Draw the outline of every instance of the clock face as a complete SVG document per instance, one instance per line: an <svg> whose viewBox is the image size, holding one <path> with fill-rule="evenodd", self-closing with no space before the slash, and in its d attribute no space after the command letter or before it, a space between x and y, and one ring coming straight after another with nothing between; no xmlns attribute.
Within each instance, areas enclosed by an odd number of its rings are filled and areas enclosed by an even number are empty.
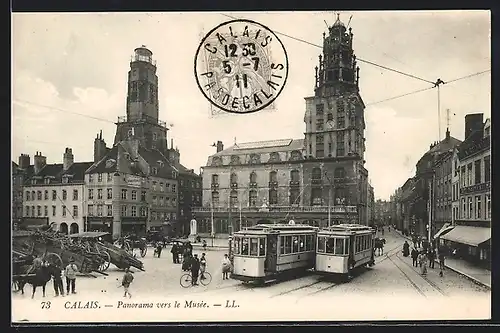
<svg viewBox="0 0 500 333"><path fill-rule="evenodd" d="M330 121L327 121L326 125L327 129L333 129L335 124L334 125L334 121L332 120L328 120Z"/></svg>

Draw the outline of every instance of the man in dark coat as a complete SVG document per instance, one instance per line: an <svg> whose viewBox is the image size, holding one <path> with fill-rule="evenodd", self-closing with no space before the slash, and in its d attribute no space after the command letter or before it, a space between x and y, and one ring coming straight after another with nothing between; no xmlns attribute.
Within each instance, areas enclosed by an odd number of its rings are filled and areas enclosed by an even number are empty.
<svg viewBox="0 0 500 333"><path fill-rule="evenodd" d="M64 296L64 290L62 278L62 271L60 267L52 263L49 266L49 268L50 272L53 278L53 283L55 294L55 296L60 296L58 295Z"/></svg>
<svg viewBox="0 0 500 333"><path fill-rule="evenodd" d="M428 252L429 264L429 268L434 268L436 256L436 253L434 248L431 248Z"/></svg>
<svg viewBox="0 0 500 333"><path fill-rule="evenodd" d="M403 246L403 256L406 257L409 255L409 245L407 241L406 240Z"/></svg>
<svg viewBox="0 0 500 333"><path fill-rule="evenodd" d="M419 254L417 250L414 247L411 252L411 255L413 263L412 263L414 267L418 267L418 264L417 259Z"/></svg>
<svg viewBox="0 0 500 333"><path fill-rule="evenodd" d="M196 253L194 255L191 260L191 267L190 267L192 279L192 284L193 286L198 285L198 279L200 267L200 262Z"/></svg>
<svg viewBox="0 0 500 333"><path fill-rule="evenodd" d="M175 242L172 246L171 250L173 262L174 264L178 264L179 262L178 246Z"/></svg>

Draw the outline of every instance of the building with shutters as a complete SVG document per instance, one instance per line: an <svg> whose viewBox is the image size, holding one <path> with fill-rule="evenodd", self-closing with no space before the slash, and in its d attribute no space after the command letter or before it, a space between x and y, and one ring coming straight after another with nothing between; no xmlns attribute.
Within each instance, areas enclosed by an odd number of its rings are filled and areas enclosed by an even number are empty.
<svg viewBox="0 0 500 333"><path fill-rule="evenodd" d="M359 71L353 49L353 33L338 19L330 28L328 36L323 35L323 53L315 70L314 96L305 98L305 133L303 138L237 143L225 149L222 142L217 142L217 152L209 157L203 169L203 206L195 209L196 225L192 225L192 233L224 237L241 228L258 223L287 222L292 219L297 223L306 223L319 226L342 223L356 223L367 224L368 172L364 166L365 138L364 104L359 91Z"/></svg>

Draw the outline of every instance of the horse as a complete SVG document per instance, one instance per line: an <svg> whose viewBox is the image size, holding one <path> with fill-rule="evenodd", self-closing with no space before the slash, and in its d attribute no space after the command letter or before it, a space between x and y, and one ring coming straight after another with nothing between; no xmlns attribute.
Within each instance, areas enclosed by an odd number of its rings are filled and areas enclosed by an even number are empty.
<svg viewBox="0 0 500 333"><path fill-rule="evenodd" d="M383 255L383 251L384 245L386 242L387 241L383 238L375 238L374 243L374 251L376 255L377 253L378 252L379 252L379 255ZM376 250L380 250L378 251Z"/></svg>
<svg viewBox="0 0 500 333"><path fill-rule="evenodd" d="M24 287L26 283L31 284L32 286L32 298L33 300L36 290L36 288L40 286L42 287L43 297L45 297L46 285L51 279L51 273L49 267L44 265L39 268L35 271L35 276L28 276L19 278L17 282L20 291L24 296Z"/></svg>

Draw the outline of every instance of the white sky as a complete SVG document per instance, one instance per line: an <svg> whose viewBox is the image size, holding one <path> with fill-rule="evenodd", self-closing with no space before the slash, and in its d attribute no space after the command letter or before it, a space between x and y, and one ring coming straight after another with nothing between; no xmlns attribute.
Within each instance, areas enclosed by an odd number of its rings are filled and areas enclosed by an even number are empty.
<svg viewBox="0 0 500 333"><path fill-rule="evenodd" d="M174 125L168 133L180 150L182 164L196 170L206 163L207 157L214 152L213 141L222 140L227 147L233 144L235 136L238 142L303 137L305 104L304 97L313 95L314 71L321 49L280 35L289 57L290 69L287 84L276 103L276 110L259 112L249 115L210 116L209 103L198 90L193 71L194 55L203 34L229 18L220 13L183 13L59 14L13 14L13 136L12 159L16 162L21 153L33 155L40 150L48 159L48 163L61 163L64 147L72 147L76 161L91 161L93 157L93 140L100 128L109 147L113 144L116 118L125 114L127 78L130 56L135 48L143 44L152 50L158 66L160 106L160 119ZM343 12L340 19L346 24L351 14L355 53L360 58L432 81L441 78L445 82L490 68L490 14L486 11L442 11L434 12ZM376 198L386 199L415 172L415 164L438 134L437 93L434 89L370 106L375 102L428 87L427 83L359 62L360 69L360 90L367 107L365 111L367 148L365 159ZM446 108L451 110L450 129L453 136L463 140L464 117L467 113L482 112L489 118L491 113L491 77L490 72L441 86L441 130L443 138L446 127ZM326 28L325 19L331 26L337 17L332 12L244 13L227 14L260 22L273 30L320 45ZM88 117L106 118L108 122ZM89 116L83 117L70 113L79 113Z"/></svg>

